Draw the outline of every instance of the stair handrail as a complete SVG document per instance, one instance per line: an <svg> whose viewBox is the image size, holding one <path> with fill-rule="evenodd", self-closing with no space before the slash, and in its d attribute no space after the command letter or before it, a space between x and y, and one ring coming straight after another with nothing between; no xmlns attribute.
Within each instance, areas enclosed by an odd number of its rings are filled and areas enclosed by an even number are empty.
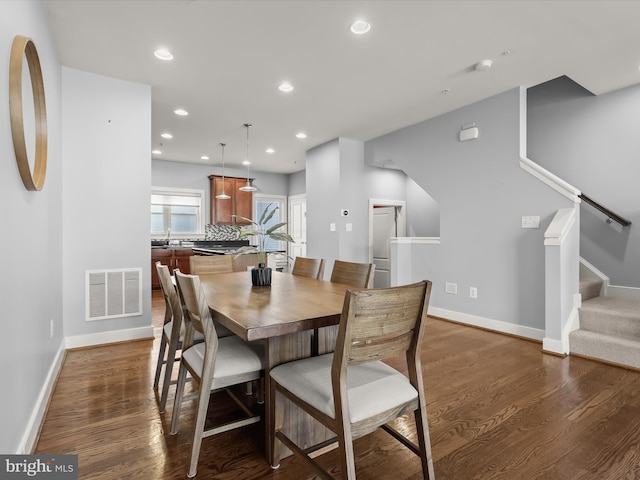
<svg viewBox="0 0 640 480"><path fill-rule="evenodd" d="M584 201L601 212L608 217L607 219L607 223L612 223L610 222L615 221L624 227L631 225L632 222L618 215L589 197L583 193L580 193L579 197Z"/></svg>
<svg viewBox="0 0 640 480"><path fill-rule="evenodd" d="M575 187L551 172L525 156L520 156L520 167L524 170L564 196L573 202L578 204L581 191Z"/></svg>

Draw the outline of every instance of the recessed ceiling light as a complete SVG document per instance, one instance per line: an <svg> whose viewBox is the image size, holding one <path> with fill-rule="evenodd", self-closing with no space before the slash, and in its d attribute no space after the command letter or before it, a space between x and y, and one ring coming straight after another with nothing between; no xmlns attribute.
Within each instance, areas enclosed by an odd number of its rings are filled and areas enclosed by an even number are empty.
<svg viewBox="0 0 640 480"><path fill-rule="evenodd" d="M188 114L188 112L186 110L182 109L178 109L174 110L174 112L176 115L183 116L187 116Z"/></svg>
<svg viewBox="0 0 640 480"><path fill-rule="evenodd" d="M296 136L298 139L303 139L307 137L307 135L305 133L301 132L299 133L297 133Z"/></svg>
<svg viewBox="0 0 640 480"><path fill-rule="evenodd" d="M152 149L152 154L158 155L162 153L162 151L157 149L153 150Z"/></svg>
<svg viewBox="0 0 640 480"><path fill-rule="evenodd" d="M169 133L164 132L166 133L162 133L161 136L162 137L166 139L172 139L173 137L173 135Z"/></svg>
<svg viewBox="0 0 640 480"><path fill-rule="evenodd" d="M288 82L284 82L279 85L278 89L283 92L287 93L293 91L294 87L289 83Z"/></svg>
<svg viewBox="0 0 640 480"><path fill-rule="evenodd" d="M275 153L275 150L272 148L268 148L264 151L266 151L266 153L271 154Z"/></svg>
<svg viewBox="0 0 640 480"><path fill-rule="evenodd" d="M251 165L251 162L247 160L245 160L241 163L244 165Z"/></svg>
<svg viewBox="0 0 640 480"><path fill-rule="evenodd" d="M352 33L360 35L364 34L370 31L371 27L371 23L365 20L357 20L351 25L350 29Z"/></svg>
<svg viewBox="0 0 640 480"><path fill-rule="evenodd" d="M154 52L155 56L159 59L167 61L173 59L173 56L171 52L165 49L159 49Z"/></svg>
<svg viewBox="0 0 640 480"><path fill-rule="evenodd" d="M204 155L200 157L202 161L203 160L208 160L211 158L208 156Z"/></svg>

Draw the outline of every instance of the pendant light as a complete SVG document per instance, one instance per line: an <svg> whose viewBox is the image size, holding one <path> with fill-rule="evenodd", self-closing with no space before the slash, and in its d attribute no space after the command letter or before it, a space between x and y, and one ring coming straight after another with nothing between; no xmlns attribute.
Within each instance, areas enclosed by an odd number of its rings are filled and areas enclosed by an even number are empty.
<svg viewBox="0 0 640 480"><path fill-rule="evenodd" d="M230 196L225 193L225 176L224 171L225 167L224 154L224 148L226 144L224 143L220 143L221 148L222 152L222 192L214 198L221 200L227 200L231 198Z"/></svg>
<svg viewBox="0 0 640 480"><path fill-rule="evenodd" d="M246 157L247 171L247 180L245 185L239 188L240 191L248 192L252 192L258 189L252 185L249 176L250 161L249 160L249 129L252 125L248 123L243 124L247 130L247 153Z"/></svg>

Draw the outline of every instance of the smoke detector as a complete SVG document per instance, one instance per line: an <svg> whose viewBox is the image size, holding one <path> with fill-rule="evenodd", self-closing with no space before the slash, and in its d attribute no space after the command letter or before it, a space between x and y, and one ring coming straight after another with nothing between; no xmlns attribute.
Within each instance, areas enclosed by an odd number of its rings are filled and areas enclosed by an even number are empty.
<svg viewBox="0 0 640 480"><path fill-rule="evenodd" d="M490 60L483 60L475 64L475 70L480 71L485 71L489 70L492 66L492 61Z"/></svg>

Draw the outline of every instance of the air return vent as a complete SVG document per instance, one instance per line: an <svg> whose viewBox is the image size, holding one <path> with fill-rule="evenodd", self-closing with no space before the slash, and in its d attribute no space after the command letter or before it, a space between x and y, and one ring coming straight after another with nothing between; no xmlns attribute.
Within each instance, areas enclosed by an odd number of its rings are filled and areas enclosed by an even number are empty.
<svg viewBox="0 0 640 480"><path fill-rule="evenodd" d="M133 268L131 269L103 270L96 270L86 271L86 320L91 321L111 318L133 316L142 314L141 302L142 268Z"/></svg>

